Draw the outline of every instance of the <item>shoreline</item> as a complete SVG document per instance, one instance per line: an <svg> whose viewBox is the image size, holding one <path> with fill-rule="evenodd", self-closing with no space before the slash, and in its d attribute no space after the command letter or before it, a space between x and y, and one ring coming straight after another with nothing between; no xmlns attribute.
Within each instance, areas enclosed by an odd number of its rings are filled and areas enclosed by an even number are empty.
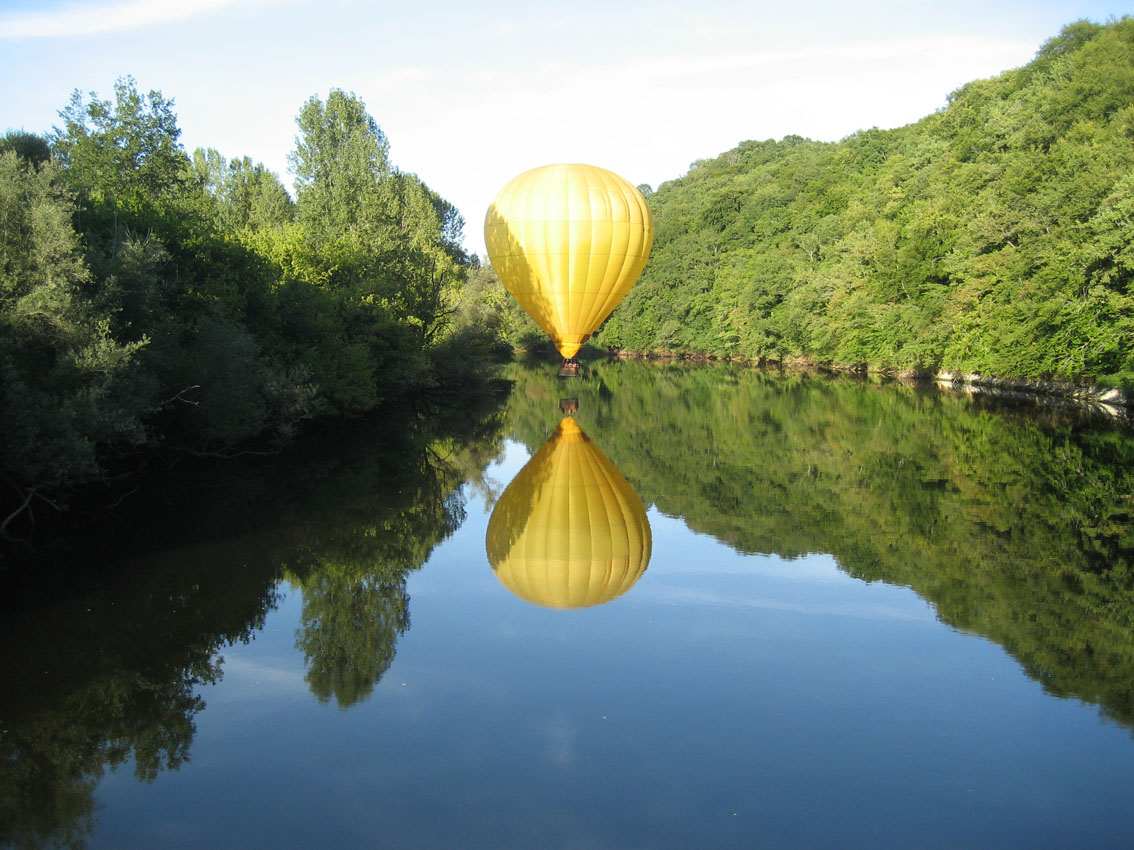
<svg viewBox="0 0 1134 850"><path fill-rule="evenodd" d="M931 384L972 395L982 394L1010 397L1042 404L1054 401L1064 401L1077 407L1101 413L1121 421L1134 421L1134 401L1118 388L1041 379L1016 379L973 373L872 367L866 364L834 364L800 358L783 361L760 358L726 357L693 352L616 350L609 353L615 358L629 360L703 362L725 362L742 366L790 371L815 371L886 378L902 382Z"/></svg>

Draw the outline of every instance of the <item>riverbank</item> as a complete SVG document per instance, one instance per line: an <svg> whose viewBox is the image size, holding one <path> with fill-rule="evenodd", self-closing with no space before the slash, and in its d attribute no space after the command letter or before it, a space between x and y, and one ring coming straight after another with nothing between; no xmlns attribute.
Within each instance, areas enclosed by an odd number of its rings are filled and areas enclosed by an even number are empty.
<svg viewBox="0 0 1134 850"><path fill-rule="evenodd" d="M746 367L801 371L816 371L878 377L917 383L934 383L943 388L967 393L1003 396L1043 404L1061 402L1107 415L1122 421L1134 421L1134 397L1118 388L1038 379L1006 378L976 373L961 373L944 370L902 370L875 367L868 364L837 364L800 358L783 361L740 357L722 357L705 353L664 350L637 351L619 350L609 353L619 359L652 361L727 362Z"/></svg>
<svg viewBox="0 0 1134 850"><path fill-rule="evenodd" d="M499 431L498 414L508 395L508 385L495 376L495 370L469 371L464 388L455 384L455 376L428 391L413 392L385 404L381 409L357 417L337 416L308 420L287 444L274 444L266 439L245 442L228 453L156 448L113 459L104 477L57 488L42 496L36 491L29 499L0 496L0 578L33 563L40 572L49 565L82 573L89 562L114 559L148 545L155 533L165 538L183 534L194 540L210 537L245 522L250 512L265 515L282 513L282 507L266 513L258 506L287 499L295 484L281 485L273 478L282 470L308 469L293 480L316 479L344 463L363 469L360 457L381 456L368 465L394 468L423 447L457 437L470 439Z"/></svg>

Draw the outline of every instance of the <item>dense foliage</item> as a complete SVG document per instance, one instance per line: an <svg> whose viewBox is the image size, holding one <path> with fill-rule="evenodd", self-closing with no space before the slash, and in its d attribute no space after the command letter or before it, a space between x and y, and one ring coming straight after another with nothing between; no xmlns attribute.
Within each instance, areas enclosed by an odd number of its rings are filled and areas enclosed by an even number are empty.
<svg viewBox="0 0 1134 850"><path fill-rule="evenodd" d="M113 101L74 94L50 137L9 131L0 146L0 535L25 530L35 510L75 485L121 468L123 455L158 448L200 453L226 451L252 438L286 441L305 417L366 413L407 390L445 380L436 365L460 365L449 351L477 336L465 329L457 342L450 318L470 261L460 246L463 221L455 209L415 177L390 165L386 138L359 98L335 89L302 105L292 163L297 182L294 202L275 174L246 158L227 160L213 149L186 152L181 146L172 101L153 91L143 95L130 78L117 81Z"/></svg>
<svg viewBox="0 0 1134 850"><path fill-rule="evenodd" d="M810 553L830 553L852 577L909 586L933 604L944 623L985 636L1004 646L1049 692L1091 701L1128 726L1134 726L1134 465L1134 442L1129 431L1107 422L1085 424L1064 413L1042 417L1029 408L1023 416L931 388L885 387L843 379L729 367L593 363L582 378L564 382L545 364L511 366L507 374L517 382L509 408L509 431L535 451L558 423L557 398L568 391L579 398L579 423L648 504L744 553L768 553L791 559Z"/></svg>
<svg viewBox="0 0 1134 850"><path fill-rule="evenodd" d="M1134 377L1134 17L1102 25L1079 21L1045 44L1031 63L993 79L974 81L951 94L947 107L915 124L891 131L865 130L833 144L791 136L777 141L749 141L715 158L696 162L684 177L664 184L649 197L658 232L646 273L596 338L606 348L680 351L756 359L814 361L894 369L972 371L1001 376L1088 380L1131 386Z"/></svg>

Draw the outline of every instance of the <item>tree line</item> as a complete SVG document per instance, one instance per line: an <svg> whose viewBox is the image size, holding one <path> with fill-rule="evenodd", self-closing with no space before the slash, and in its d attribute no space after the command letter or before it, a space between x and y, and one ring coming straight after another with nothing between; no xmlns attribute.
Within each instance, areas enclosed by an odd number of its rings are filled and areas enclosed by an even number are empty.
<svg viewBox="0 0 1134 850"><path fill-rule="evenodd" d="M663 184L647 198L656 220L656 240L645 274L598 334L595 342L610 349L687 352L756 360L815 362L896 370L977 372L1011 378L1043 378L1134 387L1134 17L1104 24L1076 21L1044 44L1031 63L993 78L971 82L951 94L946 107L914 124L890 131L868 129L831 144L790 135L779 141L747 141L715 158L696 161L685 176Z"/></svg>
<svg viewBox="0 0 1134 850"><path fill-rule="evenodd" d="M308 99L297 116L298 136L289 160L296 179L294 200L274 173L245 156L229 160L213 149L184 150L171 100L156 91L141 92L131 77L116 82L111 100L74 93L51 134L9 131L0 141L0 523L11 536L78 484L106 478L149 452L226 453L254 438L267 445L286 442L305 418L364 414L411 389L444 384L461 364L459 353L484 341L474 328L458 328L452 318L468 268L477 262L461 248L463 220L458 211L414 175L399 170L389 161L388 140L357 96L338 90Z"/></svg>

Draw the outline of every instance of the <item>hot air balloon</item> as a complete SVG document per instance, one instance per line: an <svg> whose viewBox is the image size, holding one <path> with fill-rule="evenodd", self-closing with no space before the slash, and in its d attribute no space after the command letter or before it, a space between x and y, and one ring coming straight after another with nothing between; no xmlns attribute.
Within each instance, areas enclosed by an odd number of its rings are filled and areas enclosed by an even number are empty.
<svg viewBox="0 0 1134 850"><path fill-rule="evenodd" d="M554 343L563 357L569 361L612 311L641 274L653 243L653 219L643 197L627 180L603 168L581 164L553 164L527 171L505 184L490 206L485 219L485 241L490 261L506 288Z"/></svg>
<svg viewBox="0 0 1134 850"><path fill-rule="evenodd" d="M498 501L489 520L486 538L487 557L498 579L514 594L532 603L555 608L587 607L611 601L633 586L646 569L651 553L651 531L643 504L625 478L569 416L512 480Z"/></svg>

